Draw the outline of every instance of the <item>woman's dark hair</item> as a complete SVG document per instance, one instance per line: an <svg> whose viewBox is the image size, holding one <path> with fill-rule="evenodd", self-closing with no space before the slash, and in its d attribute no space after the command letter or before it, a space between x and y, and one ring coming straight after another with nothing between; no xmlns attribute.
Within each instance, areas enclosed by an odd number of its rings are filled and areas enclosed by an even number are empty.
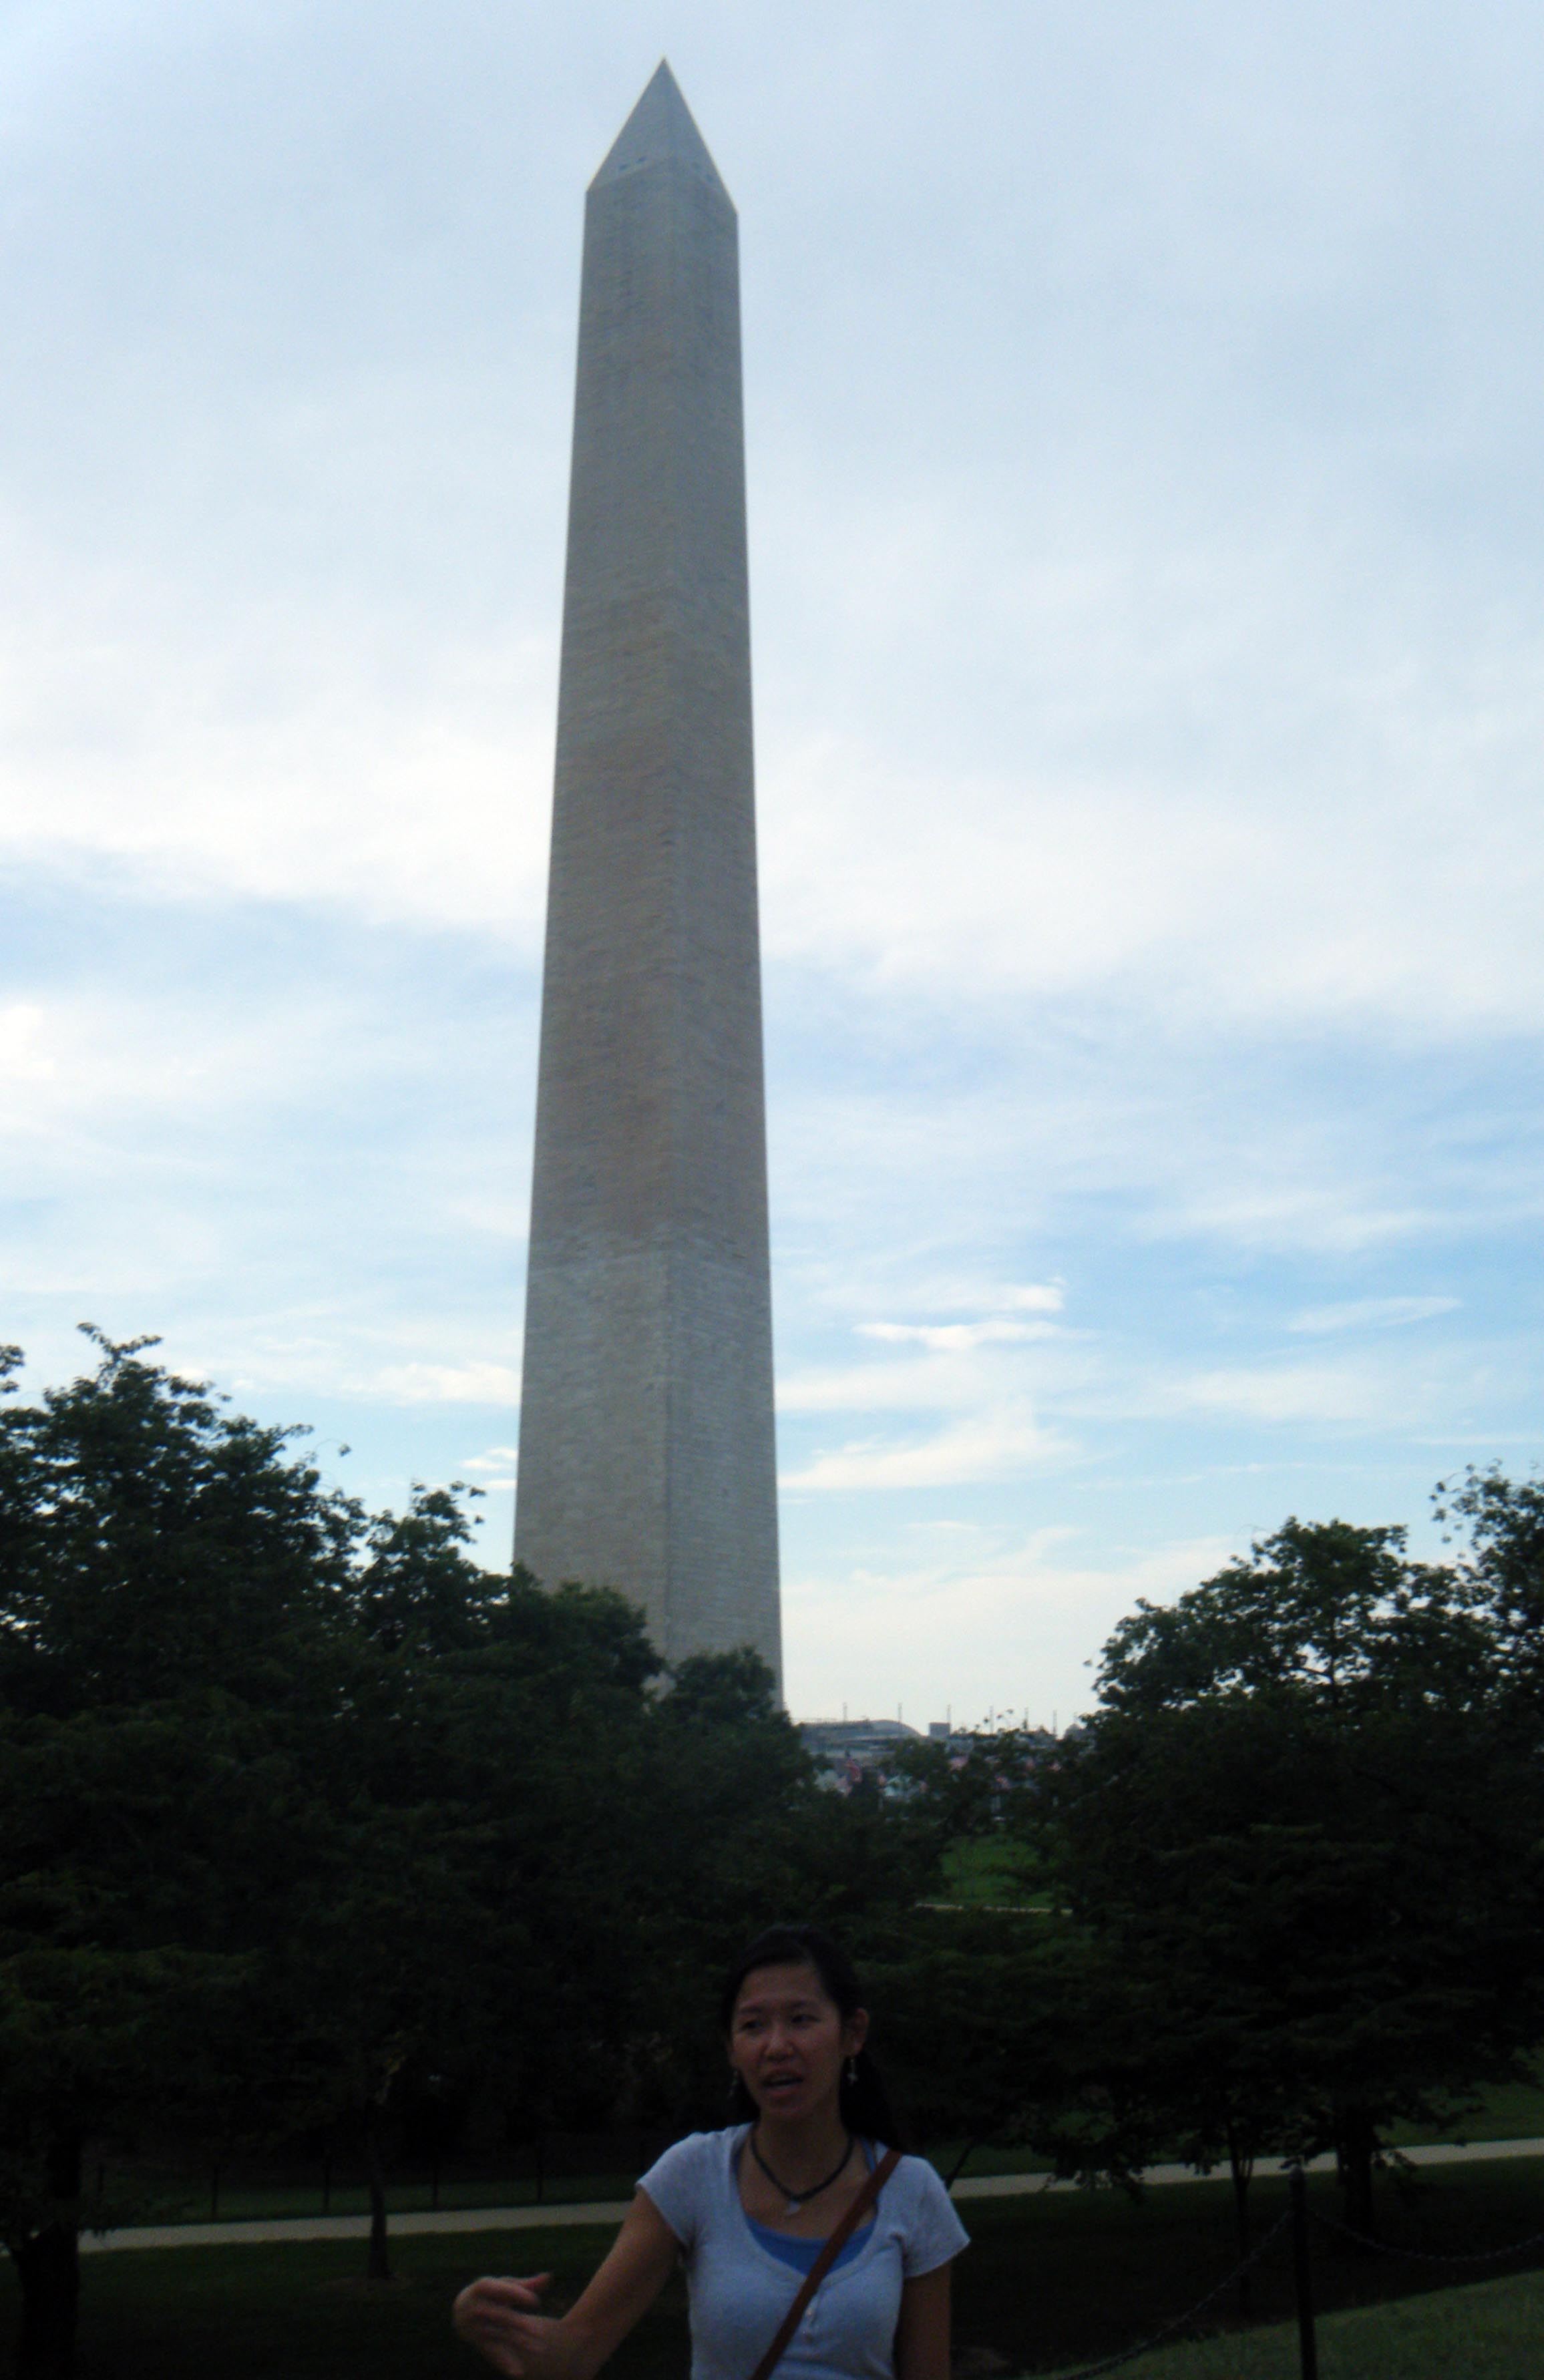
<svg viewBox="0 0 1544 2380"><path fill-rule="evenodd" d="M865 1995L851 1962L840 1946L821 1929L806 1924L773 1925L750 1941L728 1972L720 1998L720 2030L729 2034L739 1996L749 1974L772 1965L808 1965L816 1971L823 1989L845 2021L866 2006ZM905 2143L882 2078L869 2051L864 2046L853 2061L857 2075L849 2075L849 2062L844 2059L840 2087L840 2115L848 2131L888 2146L904 2147ZM730 2100L732 2121L754 2121L759 2109L737 2071L732 2082Z"/></svg>

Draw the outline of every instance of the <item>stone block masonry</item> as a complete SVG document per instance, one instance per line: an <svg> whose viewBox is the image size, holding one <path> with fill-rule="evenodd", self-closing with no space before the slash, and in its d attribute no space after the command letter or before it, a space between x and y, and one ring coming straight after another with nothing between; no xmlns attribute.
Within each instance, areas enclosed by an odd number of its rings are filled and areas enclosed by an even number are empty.
<svg viewBox="0 0 1544 2380"><path fill-rule="evenodd" d="M666 1659L751 1645L782 1677L736 211L666 65L661 65L589 190L586 213L517 1482L516 1554L550 1585L568 1577L617 1587L638 1601Z"/></svg>

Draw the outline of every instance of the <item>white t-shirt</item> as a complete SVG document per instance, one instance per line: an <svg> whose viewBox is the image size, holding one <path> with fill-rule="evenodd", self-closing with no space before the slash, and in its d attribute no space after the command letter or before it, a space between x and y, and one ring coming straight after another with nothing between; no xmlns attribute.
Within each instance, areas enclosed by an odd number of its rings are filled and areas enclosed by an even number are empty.
<svg viewBox="0 0 1544 2380"><path fill-rule="evenodd" d="M638 2182L681 2245L688 2277L692 2349L691 2380L749 2380L802 2286L802 2276L758 2240L739 2198L738 2157L750 2128L743 2124L722 2131L692 2133L665 2152ZM857 2233L857 2252L827 2273L778 2366L777 2380L894 2380L894 2346L904 2283L950 2261L968 2240L936 2170L922 2158L905 2156L882 2187L872 2221Z"/></svg>

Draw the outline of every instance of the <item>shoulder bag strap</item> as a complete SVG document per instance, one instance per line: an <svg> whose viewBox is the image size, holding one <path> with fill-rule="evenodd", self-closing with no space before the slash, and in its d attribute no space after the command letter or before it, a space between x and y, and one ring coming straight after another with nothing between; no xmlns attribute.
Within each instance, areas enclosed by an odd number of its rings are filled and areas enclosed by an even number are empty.
<svg viewBox="0 0 1544 2380"><path fill-rule="evenodd" d="M818 2288L901 2159L901 2151L890 2147L868 2177L813 2265L771 2344L751 2375L751 2380L769 2380L787 2348Z"/></svg>

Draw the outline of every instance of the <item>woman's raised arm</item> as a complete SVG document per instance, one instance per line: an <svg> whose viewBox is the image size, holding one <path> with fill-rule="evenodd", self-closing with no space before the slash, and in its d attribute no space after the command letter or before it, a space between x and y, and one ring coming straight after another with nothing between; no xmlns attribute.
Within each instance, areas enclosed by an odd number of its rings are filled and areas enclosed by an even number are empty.
<svg viewBox="0 0 1544 2380"><path fill-rule="evenodd" d="M550 2283L550 2274L523 2278L482 2278L470 2285L456 2300L452 2321L458 2334L508 2380L590 2380L658 2296L679 2254L679 2244L647 2194L638 2191L613 2246L577 2301L557 2320L540 2313L540 2292Z"/></svg>

